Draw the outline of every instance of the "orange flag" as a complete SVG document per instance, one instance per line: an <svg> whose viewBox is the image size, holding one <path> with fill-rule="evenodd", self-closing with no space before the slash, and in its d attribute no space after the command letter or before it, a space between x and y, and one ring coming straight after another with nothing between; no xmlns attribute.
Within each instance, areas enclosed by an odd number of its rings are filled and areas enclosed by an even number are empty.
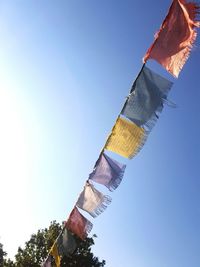
<svg viewBox="0 0 200 267"><path fill-rule="evenodd" d="M156 33L154 42L148 50L143 59L144 62L151 58L155 60L161 64L166 70L176 77L178 77L179 73L184 65L186 61L189 56L192 46L196 38L197 34L194 27L200 27L200 22L196 20L196 17L199 12L200 7L194 3L187 3L186 0L173 0L172 4L166 17L161 26L160 30Z"/></svg>

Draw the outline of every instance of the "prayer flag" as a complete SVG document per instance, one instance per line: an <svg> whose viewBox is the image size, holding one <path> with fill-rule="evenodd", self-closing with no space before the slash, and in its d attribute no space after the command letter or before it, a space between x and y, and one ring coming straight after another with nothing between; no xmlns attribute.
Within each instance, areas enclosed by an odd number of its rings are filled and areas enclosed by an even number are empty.
<svg viewBox="0 0 200 267"><path fill-rule="evenodd" d="M185 0L173 0L173 1L168 13L159 30L155 35L155 41L148 50L143 59L144 62L151 58L157 61L169 72L177 78L179 74L186 61L189 56L190 52L197 35L195 28L200 26L200 22L195 19L199 11L200 6L192 2L188 2Z"/></svg>
<svg viewBox="0 0 200 267"><path fill-rule="evenodd" d="M92 217L95 217L102 213L107 207L107 205L111 203L111 199L109 196L105 195L102 194L102 193L95 189L93 185L87 182L84 188L84 189L80 195L76 204L77 206L83 210L87 211Z"/></svg>
<svg viewBox="0 0 200 267"><path fill-rule="evenodd" d="M51 267L52 266L51 263L51 257L50 255L44 263L42 263L41 267Z"/></svg>
<svg viewBox="0 0 200 267"><path fill-rule="evenodd" d="M83 240L87 237L88 233L91 231L92 227L93 226L91 222L84 217L78 210L75 206L70 215L68 221L67 219L66 226L68 230L69 230Z"/></svg>
<svg viewBox="0 0 200 267"><path fill-rule="evenodd" d="M76 241L72 233L66 228L63 231L63 232L58 239L57 243L59 255L65 255L67 256L73 253L77 246Z"/></svg>
<svg viewBox="0 0 200 267"><path fill-rule="evenodd" d="M105 148L106 149L116 153L120 155L130 159L137 154L143 145L146 139L146 134L144 129L129 121L123 118L119 117L116 122L115 126L114 126L111 134L106 143Z"/></svg>
<svg viewBox="0 0 200 267"><path fill-rule="evenodd" d="M55 243L52 247L50 251L50 253L54 258L56 265L56 267L60 267L61 258L60 257L58 251L57 244Z"/></svg>
<svg viewBox="0 0 200 267"><path fill-rule="evenodd" d="M126 166L126 165L120 163L113 159L109 157L104 153L102 153L92 173L90 174L89 179L90 179L96 182L104 185L111 191L115 190L119 185L123 177Z"/></svg>
<svg viewBox="0 0 200 267"><path fill-rule="evenodd" d="M163 108L163 101L166 100L169 91L173 83L164 78L151 70L145 66L136 81L132 86L131 93L128 98L127 102L122 112L122 114L132 121L138 126L146 126L150 130L154 125L158 117L157 113L161 112Z"/></svg>

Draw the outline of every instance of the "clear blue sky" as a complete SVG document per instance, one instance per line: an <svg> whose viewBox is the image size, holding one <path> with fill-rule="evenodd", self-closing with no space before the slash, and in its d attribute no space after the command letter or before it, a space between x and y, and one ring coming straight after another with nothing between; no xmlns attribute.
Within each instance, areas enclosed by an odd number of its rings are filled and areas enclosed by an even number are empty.
<svg viewBox="0 0 200 267"><path fill-rule="evenodd" d="M19 245L23 245L33 232L40 228L47 227L51 220L63 221L67 218L90 172L122 106L132 83L142 65L142 57L152 42L154 33L158 29L166 14L171 0L156 1L76 0L1 0L0 5L0 187L1 216L0 225L0 239L9 255L13 256ZM96 219L89 218L94 224L93 232L98 235L94 249L96 255L106 260L108 267L198 267L200 263L200 144L199 140L200 132L199 120L200 108L199 102L200 96L199 86L200 82L200 48L198 39L190 57L177 80L164 71L160 66L152 61L146 65L175 83L168 97L178 105L176 109L166 107L141 152L131 162L118 156L114 158L128 164L125 175L119 188L112 194L113 202L105 212Z"/></svg>

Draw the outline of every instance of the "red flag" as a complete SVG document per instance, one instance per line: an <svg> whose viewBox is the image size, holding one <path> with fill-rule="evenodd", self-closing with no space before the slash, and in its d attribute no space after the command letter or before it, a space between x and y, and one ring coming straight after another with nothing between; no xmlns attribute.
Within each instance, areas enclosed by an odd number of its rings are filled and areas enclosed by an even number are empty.
<svg viewBox="0 0 200 267"><path fill-rule="evenodd" d="M76 207L72 210L72 211L70 215L68 221L67 219L66 225L67 229L71 231L71 232L75 234L80 238L84 240L87 236L87 234L91 231L92 227L92 223L88 220L80 213Z"/></svg>
<svg viewBox="0 0 200 267"><path fill-rule="evenodd" d="M143 59L144 62L151 58L157 61L169 72L177 78L179 74L186 61L189 56L192 46L196 38L197 34L194 27L200 27L200 22L196 20L196 17L199 12L200 7L194 3L188 3L184 0L173 0L172 4L166 17L161 26L160 30L156 33L154 42L148 50Z"/></svg>

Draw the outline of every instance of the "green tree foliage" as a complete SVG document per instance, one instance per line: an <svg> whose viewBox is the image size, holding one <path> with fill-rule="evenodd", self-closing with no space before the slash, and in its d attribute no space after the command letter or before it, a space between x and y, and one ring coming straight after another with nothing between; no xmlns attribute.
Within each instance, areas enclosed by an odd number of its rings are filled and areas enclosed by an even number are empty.
<svg viewBox="0 0 200 267"><path fill-rule="evenodd" d="M3 267L4 259L4 255L5 257L7 253L3 250L3 246L0 242L0 267Z"/></svg>
<svg viewBox="0 0 200 267"><path fill-rule="evenodd" d="M60 224L53 221L50 225L48 229L46 228L38 231L37 233L32 235L29 241L26 242L24 248L19 247L16 255L15 256L15 262L9 260L5 260L3 267L40 267L43 261L45 260L52 245L62 228ZM82 241L77 238L78 246L74 253L69 256L64 256L61 261L61 267L101 267L105 266L105 261L100 262L98 258L94 256L91 250L91 246L94 245L94 238L96 237L95 234L92 238L88 238L84 241Z"/></svg>

